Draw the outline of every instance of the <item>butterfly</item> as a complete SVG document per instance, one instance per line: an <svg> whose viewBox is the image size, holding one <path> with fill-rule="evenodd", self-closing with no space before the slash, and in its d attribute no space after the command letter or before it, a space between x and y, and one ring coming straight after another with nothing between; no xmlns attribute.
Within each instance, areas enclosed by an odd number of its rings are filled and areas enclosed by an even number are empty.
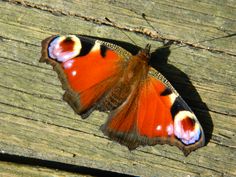
<svg viewBox="0 0 236 177"><path fill-rule="evenodd" d="M58 73L59 78L65 91L63 98L73 109L77 113L83 118L87 118L92 111L97 110L108 113L108 119L101 127L102 132L111 139L118 142L123 145L127 146L130 150L136 149L138 146L162 144L167 144L174 145L181 149L186 156L192 151L200 147L204 146L205 142L204 132L198 120L193 112L169 82L163 75L148 64L150 57L150 44L140 50L135 56L120 46L104 41L80 35L54 35L42 41L42 55L39 62L45 62L53 66L54 70Z"/></svg>

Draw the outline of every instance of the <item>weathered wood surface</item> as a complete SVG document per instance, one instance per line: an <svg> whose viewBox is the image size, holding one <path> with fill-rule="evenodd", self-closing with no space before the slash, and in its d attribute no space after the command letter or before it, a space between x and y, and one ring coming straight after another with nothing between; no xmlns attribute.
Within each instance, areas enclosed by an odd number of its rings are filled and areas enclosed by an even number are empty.
<svg viewBox="0 0 236 177"><path fill-rule="evenodd" d="M171 1L167 0L153 1L138 0L130 1L116 0L106 1L84 0L80 1L73 0L67 1L57 0L53 1L47 0L12 0L10 1L0 1L0 78L0 159L7 155L20 158L27 158L50 162L86 167L132 175L149 176L236 176L236 150L235 128L236 124L236 54L236 4L234 0L209 1L205 0L199 1ZM110 141L99 130L100 125L106 120L106 113L94 112L87 120L81 120L79 116L74 114L71 108L61 99L63 92L56 74L50 66L39 63L41 40L53 34L60 33L77 33L122 41L131 42L117 27L123 30L141 47L148 43L152 43L152 49L155 50L163 44L149 37L155 32L142 17L141 13L145 13L148 20L161 34L161 38L181 42L186 46L172 45L169 49L157 50L153 58L153 66L161 70L194 110L202 123L209 142L206 146L192 153L187 158L175 147L157 145L153 147L141 147L134 151L129 152L126 147ZM20 175L28 174L24 170L17 172L15 165L1 162L0 166L1 174L15 174ZM116 23L116 27L103 19L107 17ZM163 61L168 59L168 64ZM163 60L160 64L157 60Z"/></svg>
<svg viewBox="0 0 236 177"><path fill-rule="evenodd" d="M73 173L74 172L68 172L61 170L56 170L48 168L43 167L26 165L17 163L8 162L4 162L0 161L0 167L1 177L20 177L18 176L27 177L35 177L56 176L63 177L69 176L71 177L82 176L84 177L89 175L87 175L81 174L81 175Z"/></svg>

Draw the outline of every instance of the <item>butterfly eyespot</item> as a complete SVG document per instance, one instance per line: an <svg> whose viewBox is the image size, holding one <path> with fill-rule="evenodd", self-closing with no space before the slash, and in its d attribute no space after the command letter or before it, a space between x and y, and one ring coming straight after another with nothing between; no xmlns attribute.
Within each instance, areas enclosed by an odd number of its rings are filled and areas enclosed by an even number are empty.
<svg viewBox="0 0 236 177"><path fill-rule="evenodd" d="M60 62L64 62L77 56L78 55L79 55L81 48L81 43L79 38L74 35L69 35L67 36L59 36L53 39L50 43L48 49L48 54L51 59L54 59Z"/></svg>
<svg viewBox="0 0 236 177"><path fill-rule="evenodd" d="M181 140L181 142L187 145L189 145L199 141L201 132L199 124L194 120L194 114L189 111L181 111L175 116L174 127L174 132L175 136Z"/></svg>
<svg viewBox="0 0 236 177"><path fill-rule="evenodd" d="M188 117L187 117L182 120L181 121L182 127L183 125L183 130L186 131L193 131L195 124L195 120Z"/></svg>

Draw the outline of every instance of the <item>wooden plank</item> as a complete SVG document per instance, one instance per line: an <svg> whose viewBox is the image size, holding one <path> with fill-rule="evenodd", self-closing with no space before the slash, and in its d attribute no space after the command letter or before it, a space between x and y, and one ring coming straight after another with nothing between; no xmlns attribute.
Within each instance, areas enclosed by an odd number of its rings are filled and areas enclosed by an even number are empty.
<svg viewBox="0 0 236 177"><path fill-rule="evenodd" d="M236 40L235 33L236 26L235 21L235 3L230 3L230 1L202 1L197 3L193 0L188 1L180 0L174 2L170 0L160 1L145 1L141 0L128 2L122 0L118 1L110 1L104 0L98 2L94 0L77 2L76 0L66 2L64 1L58 0L53 3L49 0L40 0L36 2L32 0L28 0L23 3L25 7L31 7L47 11L60 16L70 16L85 19L83 20L94 22L98 24L109 24L103 17L107 17L116 22L120 28L126 29L132 31L139 31L144 34L146 30L151 33L155 33L148 23L142 18L141 14L145 13L148 18L149 23L153 25L155 29L158 29L164 37L164 39L170 39L200 46L210 49L217 50L232 54L235 54L235 49L236 45L232 39ZM64 29L65 26L60 24L59 26L55 25L54 27L63 32L67 31L72 32L68 29ZM120 34L111 33L114 39L120 39ZM94 30L89 32L94 35L97 33L104 33L102 32L96 31L96 26ZM72 24L80 31L82 25L76 24ZM16 2L21 3L21 0L12 0L12 2ZM220 38L231 34L235 36ZM106 32L104 35L100 34L100 36L107 37ZM214 40L210 40L216 38L216 37L220 39Z"/></svg>
<svg viewBox="0 0 236 177"><path fill-rule="evenodd" d="M1 47L0 56L1 67L0 72L1 79L0 84L0 153L20 156L98 169L113 171L126 174L142 176L196 176L202 175L207 176L231 176L236 175L235 167L236 163L235 156L236 141L235 136L236 96L235 92L236 80L236 49L235 36L211 40L195 45L197 41L225 36L235 33L235 4L224 1L203 1L199 2L191 1L139 1L49 1L13 0L0 2L0 43ZM197 114L210 141L207 145L186 157L175 147L157 145L153 147L141 147L134 151L130 152L124 147L107 139L98 129L105 122L107 114L95 111L87 120L81 120L61 98L63 93L56 75L48 65L38 63L41 48L40 44L41 40L55 33L76 33L130 42L124 34L116 28L121 27L139 46L143 46L147 43L151 43L153 51L163 44L147 35L144 31L155 33L140 15L146 13L149 22L160 31L163 39L171 39L177 42L182 41L186 47L171 46L169 50L156 50L157 57L153 57L152 64L161 71L172 83ZM116 27L104 20L105 15L116 23ZM168 59L168 64L163 60ZM139 31L138 34L131 31Z"/></svg>
<svg viewBox="0 0 236 177"><path fill-rule="evenodd" d="M23 164L8 162L4 162L0 161L0 166L1 176L8 177L20 177L24 176L31 177L41 177L50 176L59 177L69 176L71 177L82 176L84 177L89 175L81 175L70 172L68 172L56 169L44 168L46 167L32 166Z"/></svg>

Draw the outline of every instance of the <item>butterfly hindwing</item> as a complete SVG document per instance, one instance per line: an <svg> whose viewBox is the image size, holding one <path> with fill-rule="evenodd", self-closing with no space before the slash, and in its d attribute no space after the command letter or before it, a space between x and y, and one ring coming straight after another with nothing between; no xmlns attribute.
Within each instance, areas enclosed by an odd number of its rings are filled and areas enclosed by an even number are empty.
<svg viewBox="0 0 236 177"><path fill-rule="evenodd" d="M148 145L163 144L167 143L171 145L177 145L186 155L197 148L204 145L204 134L200 124L191 110L175 90L165 84L160 80L150 75L149 75L147 79L143 82L138 83L137 89L134 89L132 93L125 103L112 114L110 116L106 124L102 128L104 133L113 139L129 147L129 149L133 149L141 145ZM162 79L164 77L160 75Z"/></svg>

